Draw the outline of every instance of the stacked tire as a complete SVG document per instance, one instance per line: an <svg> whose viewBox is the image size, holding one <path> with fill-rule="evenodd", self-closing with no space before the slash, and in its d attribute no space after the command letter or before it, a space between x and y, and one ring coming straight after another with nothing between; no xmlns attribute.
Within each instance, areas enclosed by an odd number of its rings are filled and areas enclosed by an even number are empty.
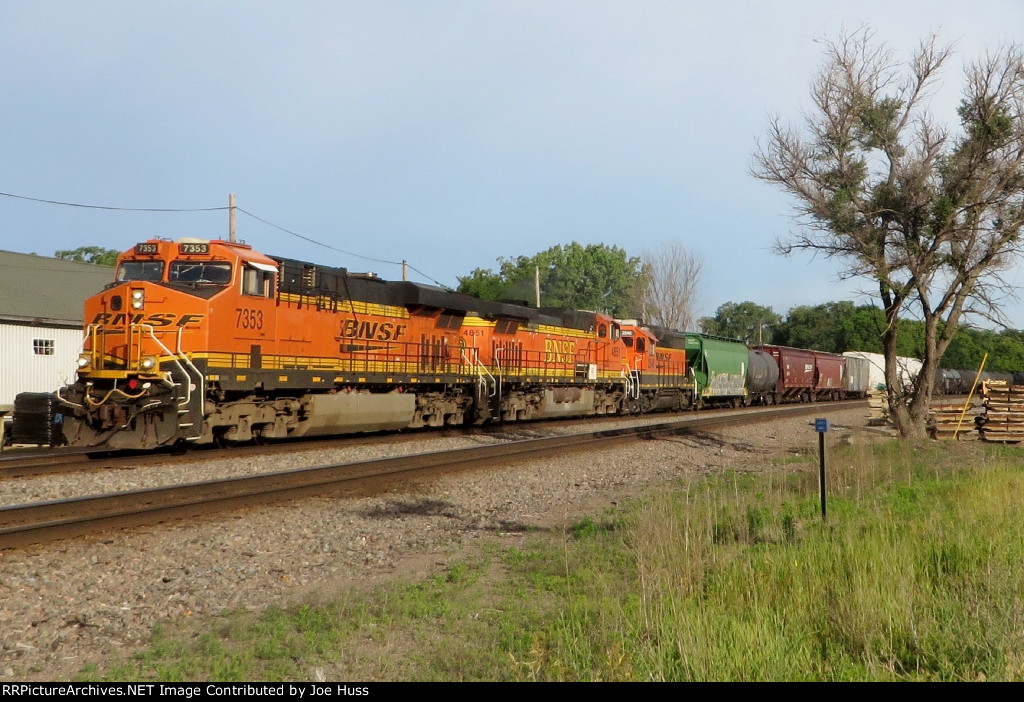
<svg viewBox="0 0 1024 702"><path fill-rule="evenodd" d="M11 435L12 444L29 444L55 446L66 444L62 429L63 416L60 412L57 399L53 393L20 393L15 397Z"/></svg>

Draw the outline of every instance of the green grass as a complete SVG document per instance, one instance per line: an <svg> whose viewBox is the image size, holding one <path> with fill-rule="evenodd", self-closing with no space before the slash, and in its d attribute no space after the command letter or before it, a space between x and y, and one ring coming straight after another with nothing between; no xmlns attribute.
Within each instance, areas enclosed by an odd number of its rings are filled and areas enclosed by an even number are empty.
<svg viewBox="0 0 1024 702"><path fill-rule="evenodd" d="M312 680L319 670L329 679L392 680L1018 680L1024 678L1024 482L1018 449L970 444L888 443L875 446L849 446L829 455L829 520L821 522L816 463L786 463L765 473L733 472L692 480L605 514L582 519L555 536L534 532L516 547L491 547L480 556L448 564L447 570L419 583L395 585L325 605L270 609L260 614L229 613L204 630L157 632L146 652L105 669L83 668L82 680Z"/></svg>

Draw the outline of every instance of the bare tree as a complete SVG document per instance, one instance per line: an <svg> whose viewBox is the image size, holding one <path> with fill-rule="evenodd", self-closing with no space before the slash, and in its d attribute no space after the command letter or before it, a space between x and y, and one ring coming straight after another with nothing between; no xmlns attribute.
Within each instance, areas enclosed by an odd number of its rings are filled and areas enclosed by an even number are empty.
<svg viewBox="0 0 1024 702"><path fill-rule="evenodd" d="M754 154L753 174L792 195L800 229L788 239L775 242L780 253L804 250L845 261L845 278L861 277L872 281L888 322L882 334L890 408L898 430L905 436L924 436L935 370L964 316L973 313L999 318L997 303L1011 291L1000 276L1020 251L1024 211L1024 56L1019 45L1004 47L967 66L959 110L960 130L939 125L925 107L952 50L932 36L922 41L906 66L897 65L885 44L876 44L871 30L862 29L825 42L825 64L811 87L814 106L800 129L783 125L778 118L771 121L767 137ZM899 318L908 316L925 322L925 345L922 370L913 387L905 393L897 381L896 350Z"/></svg>
<svg viewBox="0 0 1024 702"><path fill-rule="evenodd" d="M641 309L645 320L654 325L676 330L693 330L696 324L696 300L704 261L700 254L689 250L679 242L671 242L656 253L646 252L642 253L643 267L643 276Z"/></svg>

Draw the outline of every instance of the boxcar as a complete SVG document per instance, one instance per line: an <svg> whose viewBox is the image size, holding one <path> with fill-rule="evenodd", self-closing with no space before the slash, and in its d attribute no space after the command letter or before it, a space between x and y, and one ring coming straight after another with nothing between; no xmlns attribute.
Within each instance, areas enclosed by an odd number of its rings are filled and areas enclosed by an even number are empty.
<svg viewBox="0 0 1024 702"><path fill-rule="evenodd" d="M869 377L870 393L884 392L887 386L885 375L885 360L882 354L858 351L850 351L843 354L847 359L854 358L863 358L869 362ZM898 375L903 391L910 391L922 367L922 363L919 359L901 356L896 358Z"/></svg>
<svg viewBox="0 0 1024 702"><path fill-rule="evenodd" d="M870 365L867 359L860 356L844 354L846 365L844 380L844 391L847 397L866 398L872 387L870 381Z"/></svg>

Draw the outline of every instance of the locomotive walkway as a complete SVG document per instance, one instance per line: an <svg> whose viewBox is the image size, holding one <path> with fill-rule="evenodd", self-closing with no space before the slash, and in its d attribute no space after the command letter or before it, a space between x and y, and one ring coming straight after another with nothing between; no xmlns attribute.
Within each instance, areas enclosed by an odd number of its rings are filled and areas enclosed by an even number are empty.
<svg viewBox="0 0 1024 702"><path fill-rule="evenodd" d="M396 482L540 457L561 452L595 450L624 442L661 439L677 435L692 434L725 425L767 421L784 417L817 415L828 412L829 408L867 406L863 400L825 405L799 405L750 410L740 415L699 416L660 424L605 430L511 442L453 451L427 453L361 462L329 465L189 484L59 500L0 508L0 549L15 548L122 528L128 528L207 516L226 511L316 496L369 493Z"/></svg>

